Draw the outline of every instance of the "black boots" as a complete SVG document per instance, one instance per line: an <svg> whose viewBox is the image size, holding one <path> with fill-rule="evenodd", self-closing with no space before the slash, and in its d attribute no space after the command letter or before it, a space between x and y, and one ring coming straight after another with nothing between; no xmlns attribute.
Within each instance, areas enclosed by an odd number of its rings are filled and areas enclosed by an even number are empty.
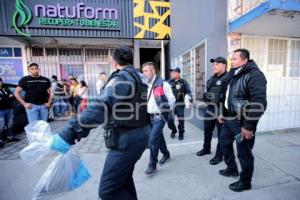
<svg viewBox="0 0 300 200"><path fill-rule="evenodd" d="M203 156L209 154L211 154L211 151L206 149L203 149L199 151L195 154L198 156Z"/></svg>
<svg viewBox="0 0 300 200"><path fill-rule="evenodd" d="M251 183L245 183L240 180L238 181L233 183L229 185L229 187L232 191L239 192L244 191L242 190L247 190L251 189Z"/></svg>
<svg viewBox="0 0 300 200"><path fill-rule="evenodd" d="M223 176L230 177L235 177L239 176L238 170L237 169L233 169L227 168L223 170L218 171L220 172L218 173Z"/></svg>

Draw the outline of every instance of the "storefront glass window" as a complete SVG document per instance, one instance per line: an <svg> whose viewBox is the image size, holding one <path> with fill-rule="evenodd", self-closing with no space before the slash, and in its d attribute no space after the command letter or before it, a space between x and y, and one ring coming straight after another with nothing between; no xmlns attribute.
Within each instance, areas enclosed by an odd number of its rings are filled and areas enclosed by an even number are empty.
<svg viewBox="0 0 300 200"><path fill-rule="evenodd" d="M22 57L22 53L21 48L14 48L14 56L17 57Z"/></svg>

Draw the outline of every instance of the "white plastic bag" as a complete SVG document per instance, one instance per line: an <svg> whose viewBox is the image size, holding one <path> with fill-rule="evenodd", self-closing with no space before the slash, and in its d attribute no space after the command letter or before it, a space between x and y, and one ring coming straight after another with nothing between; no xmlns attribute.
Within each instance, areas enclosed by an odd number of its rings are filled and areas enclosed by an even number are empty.
<svg viewBox="0 0 300 200"><path fill-rule="evenodd" d="M40 179L36 186L34 190L34 195L33 199L45 199L45 198L71 191L79 187L87 181L91 176L89 172L82 161L71 149L64 154L59 154L50 164ZM43 121L34 121L25 127L26 134L29 142L29 145L23 149L20 153L22 160L26 163L31 165L36 163L49 153L51 152L51 144L54 138L51 132L50 125Z"/></svg>
<svg viewBox="0 0 300 200"><path fill-rule="evenodd" d="M23 149L20 153L20 156L23 161L27 164L31 165L36 163L41 160L44 156L50 152L50 147L52 140L52 135L50 127L48 123L44 121L40 120L41 121L36 121L32 122L25 127L26 134L29 142L29 145Z"/></svg>
<svg viewBox="0 0 300 200"><path fill-rule="evenodd" d="M51 140L52 135L50 125L46 122L42 120L37 120L30 123L24 128L28 139L29 143L30 144L34 142L45 142L49 141L50 138Z"/></svg>
<svg viewBox="0 0 300 200"><path fill-rule="evenodd" d="M189 95L185 95L184 101L185 105L185 108L189 109L190 107L191 109L191 104Z"/></svg>
<svg viewBox="0 0 300 200"><path fill-rule="evenodd" d="M53 195L62 194L66 192L71 191L79 187L88 180L91 176L83 162L79 157L74 154L72 150L69 150L66 154L62 154L55 158L51 163L45 172L40 179L36 186L34 190L34 199L44 199L45 197L49 197Z"/></svg>

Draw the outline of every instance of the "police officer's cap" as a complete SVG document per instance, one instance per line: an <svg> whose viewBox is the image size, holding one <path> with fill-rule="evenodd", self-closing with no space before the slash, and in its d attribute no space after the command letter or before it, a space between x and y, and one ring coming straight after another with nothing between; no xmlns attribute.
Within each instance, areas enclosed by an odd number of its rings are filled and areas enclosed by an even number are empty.
<svg viewBox="0 0 300 200"><path fill-rule="evenodd" d="M211 64L212 63L216 63L214 62L218 63L222 63L226 65L227 65L227 60L223 57L216 57L218 58L214 58L210 59Z"/></svg>
<svg viewBox="0 0 300 200"><path fill-rule="evenodd" d="M179 67L177 67L169 70L172 72L172 71L175 72L181 73L181 71Z"/></svg>

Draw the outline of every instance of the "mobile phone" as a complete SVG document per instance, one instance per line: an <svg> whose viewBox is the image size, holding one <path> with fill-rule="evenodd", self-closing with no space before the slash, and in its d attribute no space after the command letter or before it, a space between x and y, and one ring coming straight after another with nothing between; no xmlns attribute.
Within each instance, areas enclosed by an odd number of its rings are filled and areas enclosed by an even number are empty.
<svg viewBox="0 0 300 200"><path fill-rule="evenodd" d="M240 133L236 135L235 138L235 139L237 143L241 143L243 140L244 139L242 133Z"/></svg>

